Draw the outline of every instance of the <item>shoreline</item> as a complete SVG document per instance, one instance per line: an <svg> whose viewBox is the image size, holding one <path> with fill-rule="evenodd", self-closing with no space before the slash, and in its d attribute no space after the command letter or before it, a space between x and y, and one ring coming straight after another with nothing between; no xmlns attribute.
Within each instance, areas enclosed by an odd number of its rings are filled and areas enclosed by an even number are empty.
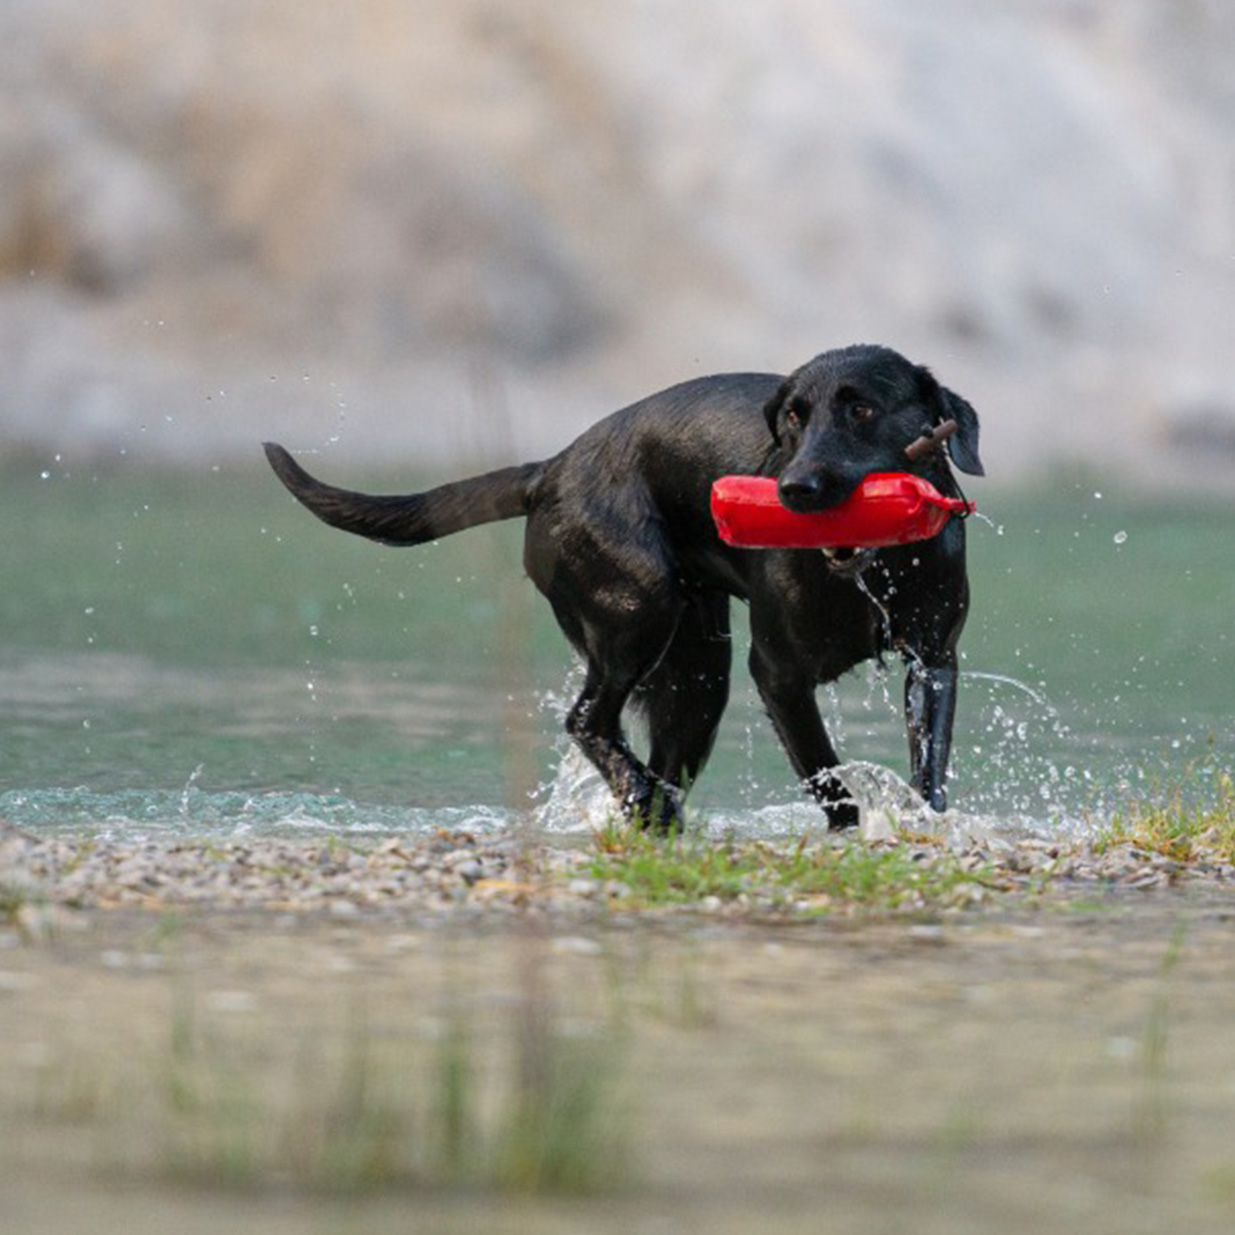
<svg viewBox="0 0 1235 1235"><path fill-rule="evenodd" d="M1102 1235L1145 1229L1229 1230L1235 1203L1229 1087L1235 972L1230 946L1232 867L1221 861L1179 862L1126 843L1098 853L1035 842L959 853L921 840L648 844L603 834L575 851L454 833L357 845L326 841L156 842L43 841L0 827L0 1125L5 1235L99 1229L295 1235L307 1229L498 1231L508 1235L571 1231L817 1232L822 1209L837 1232L998 1230L1014 1235L1079 1228ZM785 897L757 879L730 894L701 890L670 905L641 898L632 861L629 884L595 875L620 843L665 873L682 854L704 873L709 860L752 850L786 864L811 854L851 874L850 894L825 900L803 880ZM587 1079L582 1120L568 1129L597 1188L512 1185L499 1151L525 1077ZM860 875L890 868L970 874L941 899L890 903ZM434 1118L465 1078L466 1153L452 1159ZM545 1099L536 1110L580 1110Z"/></svg>
<svg viewBox="0 0 1235 1235"><path fill-rule="evenodd" d="M1031 839L968 842L951 848L935 838L910 835L871 842L822 834L816 839L709 843L696 853L757 853L770 873L747 875L733 891L702 886L695 896L687 886L668 903L653 902L604 866L615 840L598 835L588 847L568 848L513 832L479 836L462 830L426 837L391 837L371 843L338 840L248 839L242 841L42 839L0 822L0 921L21 934L42 935L67 914L124 908L160 911L248 909L297 914L324 914L337 919L379 916L464 920L530 914L575 920L618 914L690 914L783 922L832 914L949 912L1059 892L1235 887L1235 863L1203 852L1184 861L1124 840L1097 848L1092 842L1062 843ZM860 889L825 896L776 881L774 866L806 853L836 862L849 855L895 854L925 873L948 873L956 884L940 899L864 903Z"/></svg>

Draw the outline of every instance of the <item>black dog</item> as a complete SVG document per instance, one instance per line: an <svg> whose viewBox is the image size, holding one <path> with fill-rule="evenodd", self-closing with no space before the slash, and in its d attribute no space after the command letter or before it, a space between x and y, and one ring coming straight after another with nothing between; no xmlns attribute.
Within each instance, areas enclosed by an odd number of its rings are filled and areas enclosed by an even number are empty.
<svg viewBox="0 0 1235 1235"><path fill-rule="evenodd" d="M324 485L310 476L278 445L265 446L270 463L287 488L323 522L389 545L417 545L490 521L526 517L524 566L586 664L586 681L565 728L600 772L628 817L662 829L680 826L682 800L707 761L728 695L730 671L729 597L749 602L752 639L749 668L795 772L826 810L831 827L853 826L858 810L833 772L839 761L816 704L815 689L867 659L898 651L907 663L905 701L913 784L930 806L942 811L957 686L957 643L968 609L964 524L955 518L932 540L875 551L745 550L728 547L718 538L709 510L710 486L722 474L776 475L783 504L795 511L821 510L841 502L869 473L914 470L950 496L959 492L942 452L929 452L907 464L906 446L947 419L958 423L947 450L960 470L981 476L977 415L967 402L938 384L928 370L883 347L859 346L823 353L786 378L759 374L714 375L677 385L608 416L548 461L512 467L408 496L369 496ZM628 702L644 714L651 738L646 762L634 755L622 731L622 713Z"/></svg>

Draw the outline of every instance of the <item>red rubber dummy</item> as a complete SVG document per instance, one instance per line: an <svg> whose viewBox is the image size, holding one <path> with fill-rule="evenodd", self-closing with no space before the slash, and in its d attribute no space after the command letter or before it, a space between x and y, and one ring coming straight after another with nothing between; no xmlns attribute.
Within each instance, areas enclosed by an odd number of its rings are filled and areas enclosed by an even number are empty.
<svg viewBox="0 0 1235 1235"><path fill-rule="evenodd" d="M929 482L909 473L881 473L868 475L845 501L824 511L797 514L780 505L775 478L747 476L723 476L712 485L711 508L721 539L732 546L746 548L875 548L903 544L936 536L952 515L973 513L974 505L962 499L945 497Z"/></svg>

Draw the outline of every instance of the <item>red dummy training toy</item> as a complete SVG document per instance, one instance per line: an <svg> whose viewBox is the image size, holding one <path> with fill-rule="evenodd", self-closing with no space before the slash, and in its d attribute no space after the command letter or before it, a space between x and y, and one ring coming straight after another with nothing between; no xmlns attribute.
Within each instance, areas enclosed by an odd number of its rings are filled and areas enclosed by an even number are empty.
<svg viewBox="0 0 1235 1235"><path fill-rule="evenodd" d="M712 485L711 511L722 541L740 548L877 548L908 543L936 536L952 516L971 514L975 506L961 498L945 497L928 481L910 473L869 474L843 503L819 512L795 513L780 504L775 477L724 476ZM939 447L957 428L955 421L947 421L906 448L906 457L911 461Z"/></svg>

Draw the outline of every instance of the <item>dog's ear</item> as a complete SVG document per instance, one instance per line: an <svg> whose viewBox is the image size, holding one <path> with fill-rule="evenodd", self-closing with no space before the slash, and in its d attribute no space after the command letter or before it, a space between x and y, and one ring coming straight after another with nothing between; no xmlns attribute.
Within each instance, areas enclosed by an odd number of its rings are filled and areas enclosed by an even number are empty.
<svg viewBox="0 0 1235 1235"><path fill-rule="evenodd" d="M944 413L939 420L955 419L958 427L957 432L948 440L947 449L954 464L962 471L977 476L983 476L985 472L979 454L979 423L976 411L965 399L941 385L939 389L940 403Z"/></svg>
<svg viewBox="0 0 1235 1235"><path fill-rule="evenodd" d="M780 386L777 391L765 405L764 410L764 416L775 445L779 446L781 442L779 427L780 416L785 404L792 394L792 379L786 379Z"/></svg>
<svg viewBox="0 0 1235 1235"><path fill-rule="evenodd" d="M979 423L977 413L966 400L940 384L926 367L919 367L922 394L928 402L935 403L935 424L952 419L957 423L957 432L948 440L947 449L953 463L961 470L969 474L980 476L985 474L979 455Z"/></svg>

